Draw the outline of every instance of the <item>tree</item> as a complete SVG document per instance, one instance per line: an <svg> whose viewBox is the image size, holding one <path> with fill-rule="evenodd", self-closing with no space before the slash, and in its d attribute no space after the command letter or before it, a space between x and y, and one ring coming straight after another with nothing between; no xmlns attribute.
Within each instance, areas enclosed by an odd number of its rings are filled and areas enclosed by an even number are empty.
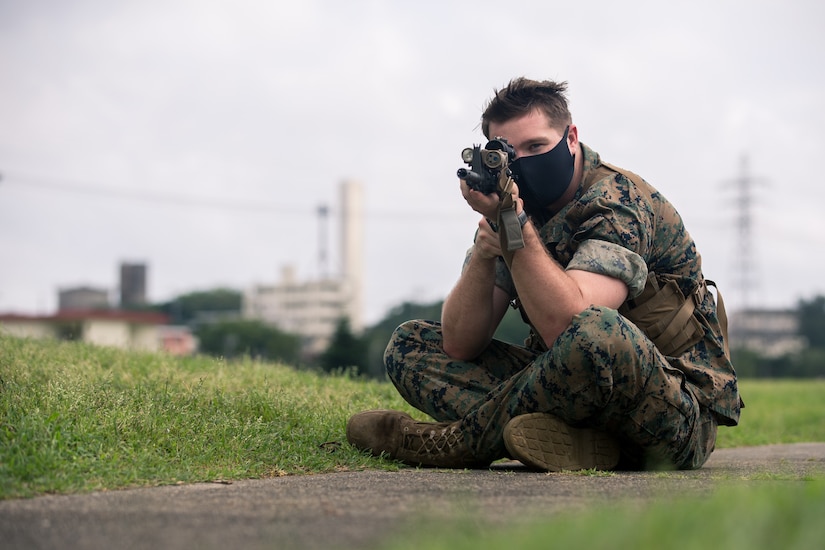
<svg viewBox="0 0 825 550"><path fill-rule="evenodd" d="M200 342L200 351L209 355L229 358L246 356L283 362L292 365L296 365L300 359L301 343L298 336L285 333L274 327L269 326L259 321L243 320L233 320L201 325L194 331Z"/></svg>
<svg viewBox="0 0 825 550"><path fill-rule="evenodd" d="M198 316L205 313L214 314L240 313L242 301L242 295L240 291L224 288L219 288L214 290L193 292L179 296L173 300L156 306L158 310L170 316L171 322L175 324L189 324L197 320Z"/></svg>
<svg viewBox="0 0 825 550"><path fill-rule="evenodd" d="M358 373L365 373L367 363L367 341L352 334L348 317L342 317L339 321L329 346L322 354L319 359L319 363L322 369L327 372L333 372L339 369L354 367Z"/></svg>
<svg viewBox="0 0 825 550"><path fill-rule="evenodd" d="M393 332L401 323L413 319L423 319L436 320L440 319L442 303L441 301L429 304L421 304L405 302L390 310L384 318L366 331L364 337L366 349L365 370L361 373L374 378L382 379L386 376L383 358L384 352Z"/></svg>
<svg viewBox="0 0 825 550"><path fill-rule="evenodd" d="M825 349L825 296L818 296L808 302L802 299L799 303L797 310L799 318L799 331L800 335L806 338L810 347L820 349Z"/></svg>

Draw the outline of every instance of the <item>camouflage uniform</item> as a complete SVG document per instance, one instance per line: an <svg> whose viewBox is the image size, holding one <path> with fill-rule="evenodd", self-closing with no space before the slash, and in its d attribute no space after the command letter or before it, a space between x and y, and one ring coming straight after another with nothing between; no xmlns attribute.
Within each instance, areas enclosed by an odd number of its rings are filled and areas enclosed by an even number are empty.
<svg viewBox="0 0 825 550"><path fill-rule="evenodd" d="M616 436L622 449L622 467L640 468L663 462L684 469L700 468L714 449L717 425L737 425L740 405L735 372L726 353L713 295L706 291L699 296L694 314L704 333L700 340L678 356L665 356L637 326L614 309L593 306L579 313L556 341L547 346L533 328L524 348L495 340L473 361L454 360L443 352L440 324L432 321L410 321L397 328L384 355L389 377L409 403L439 421L459 421L471 448L479 458L496 459L506 455L501 434L509 419L535 411L553 414L572 425L602 429ZM549 220L533 220L548 251L562 267L609 275L627 283L630 301L641 293L649 272L673 275L685 296L704 284L700 257L678 213L664 197L638 176L602 163L598 154L583 144L584 170L582 184L571 202ZM499 258L495 283L516 300L518 296L506 264Z"/></svg>

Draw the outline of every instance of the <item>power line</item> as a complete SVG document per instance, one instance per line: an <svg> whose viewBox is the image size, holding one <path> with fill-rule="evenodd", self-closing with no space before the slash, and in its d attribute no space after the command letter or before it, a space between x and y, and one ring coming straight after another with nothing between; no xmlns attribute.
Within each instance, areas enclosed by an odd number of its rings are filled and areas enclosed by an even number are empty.
<svg viewBox="0 0 825 550"><path fill-rule="evenodd" d="M246 212L274 213L284 216L309 216L314 212L308 205L300 206L269 202L260 200L241 200L233 198L201 197L163 193L155 193L150 191L124 188L113 188L98 184L93 184L48 178L16 175L11 178L0 173L0 179L3 183L56 191L63 193L94 196L103 198L121 200L134 200L148 203L223 210L232 210ZM457 208L452 211L435 211L429 209L418 211L392 211L384 209L378 212L364 211L364 217L388 220L437 219L444 222L465 221L457 217L459 213ZM327 211L334 213L334 208Z"/></svg>
<svg viewBox="0 0 825 550"><path fill-rule="evenodd" d="M7 181L13 184L17 183L27 186L56 191L64 193L88 195L114 199L135 200L144 202L183 206L252 211L275 212L283 214L306 214L293 207L258 201L248 201L225 198L209 198L161 193L155 193L143 190L116 188L99 185L26 176L17 176Z"/></svg>
<svg viewBox="0 0 825 550"><path fill-rule="evenodd" d="M82 195L88 195L112 199L134 200L143 202L191 207L214 208L224 210L240 210L299 215L306 214L286 205L263 202L258 200L241 200L229 198L207 197L198 197L190 195L178 195L170 193L156 193L144 190L105 187L104 185L55 180L28 176L21 177L17 176L7 181L13 184L18 183L28 187L33 187L66 193Z"/></svg>

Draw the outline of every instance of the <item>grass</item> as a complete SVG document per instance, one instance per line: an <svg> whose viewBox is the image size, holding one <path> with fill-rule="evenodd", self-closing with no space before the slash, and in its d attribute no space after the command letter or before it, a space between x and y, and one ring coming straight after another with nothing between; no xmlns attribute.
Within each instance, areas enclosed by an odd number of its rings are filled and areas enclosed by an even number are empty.
<svg viewBox="0 0 825 550"><path fill-rule="evenodd" d="M177 358L154 354L132 353L80 344L24 340L0 336L0 498L27 497L44 493L63 493L221 479L254 478L368 468L398 468L394 462L367 457L342 443L346 419L359 410L387 406L409 410L389 384L365 383L343 376L321 376L279 365L248 361L230 363L208 358Z"/></svg>
<svg viewBox="0 0 825 550"><path fill-rule="evenodd" d="M409 550L423 548L430 550L488 550L506 548L545 550L579 548L653 550L703 550L709 548L724 548L728 550L806 550L823 547L825 543L825 528L822 523L825 512L825 480L820 479L802 483L747 485L726 485L711 495L658 499L640 504L617 503L593 506L585 510L566 511L540 521L535 520L508 527L493 528L469 517L448 524L431 522L424 528L417 524L402 536L396 537L385 546L385 550Z"/></svg>
<svg viewBox="0 0 825 550"><path fill-rule="evenodd" d="M27 497L44 493L62 493L224 479L255 478L369 468L397 469L397 463L362 455L343 442L346 419L359 410L385 407L405 410L424 419L404 402L390 384L354 379L345 375L325 376L280 365L247 360L231 363L206 357L178 358L158 354L134 353L76 343L27 340L0 336L0 498ZM825 440L825 381L751 381L741 381L746 403L740 427L719 429L718 447Z"/></svg>
<svg viewBox="0 0 825 550"><path fill-rule="evenodd" d="M360 410L384 407L401 409L424 418L404 403L390 384L354 379L346 375L324 376L283 366L247 360L235 364L208 358L180 358L94 347L79 343L23 340L0 335L0 499L19 498L48 493L67 493L140 486L318 473L367 468L397 469L397 463L363 455L343 443L346 418ZM487 549L505 547L528 548L691 548L724 547L732 549L821 548L825 535L821 520L825 515L825 480L767 475L727 484L710 496L678 498L644 504L604 506L556 515L546 521L510 529L495 529L468 518L451 523L433 524L390 542L389 550L412 548ZM741 387L746 404L739 427L719 429L718 448L825 440L825 380L742 380Z"/></svg>
<svg viewBox="0 0 825 550"><path fill-rule="evenodd" d="M739 426L735 428L720 428L717 443L718 448L806 442L825 442L825 379L778 380L764 379L740 379L740 390L746 406L742 411Z"/></svg>

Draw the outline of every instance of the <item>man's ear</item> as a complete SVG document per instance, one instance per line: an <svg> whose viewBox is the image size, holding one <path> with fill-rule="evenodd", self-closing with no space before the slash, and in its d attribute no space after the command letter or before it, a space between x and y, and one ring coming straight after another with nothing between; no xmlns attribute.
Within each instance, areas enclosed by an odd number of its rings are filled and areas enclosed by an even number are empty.
<svg viewBox="0 0 825 550"><path fill-rule="evenodd" d="M570 123L568 130L567 140L569 149L571 154L575 154L579 143L578 138L578 134L577 125Z"/></svg>

